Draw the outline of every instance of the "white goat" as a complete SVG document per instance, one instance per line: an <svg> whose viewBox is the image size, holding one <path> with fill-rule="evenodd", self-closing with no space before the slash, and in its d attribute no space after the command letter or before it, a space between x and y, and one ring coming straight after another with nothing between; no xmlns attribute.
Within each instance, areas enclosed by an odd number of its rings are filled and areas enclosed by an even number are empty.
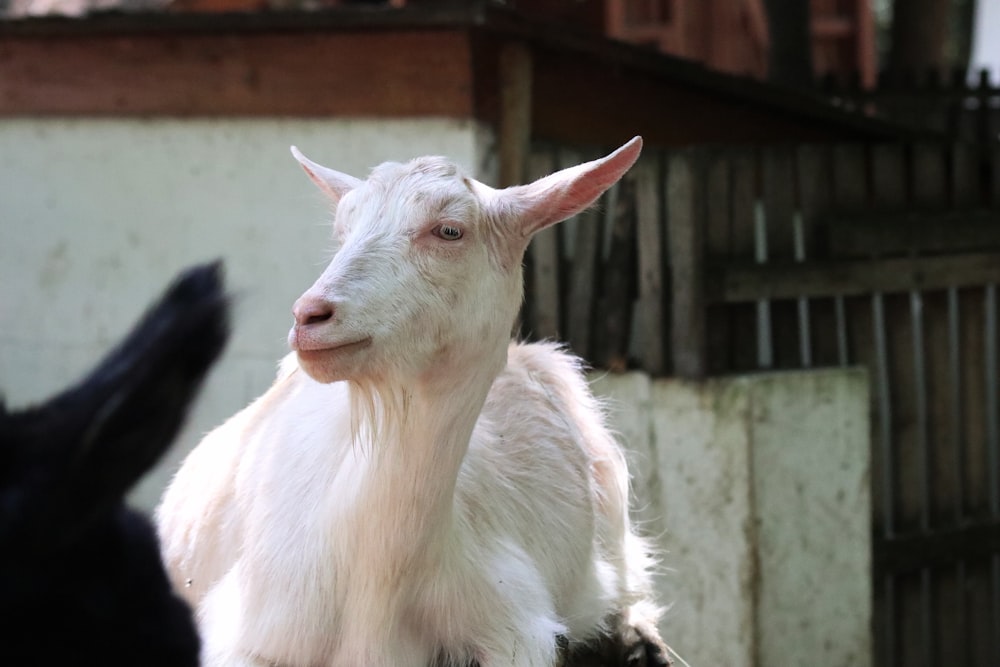
<svg viewBox="0 0 1000 667"><path fill-rule="evenodd" d="M642 146L638 137L605 158L564 170L528 185L495 190L462 175L454 165L437 156L380 165L366 182L318 165L292 150L309 175L337 206L333 226L338 249L325 273L294 303L289 355L267 393L210 434L189 456L163 499L157 515L166 563L175 584L198 609L206 667L265 665L426 667L430 665L553 666L561 635L574 647L611 635L623 639L642 664L668 662L655 628L659 610L651 603L646 550L629 525L627 466L574 359L551 344L510 344L510 331L522 298L521 262L531 235L588 207L634 163Z"/></svg>

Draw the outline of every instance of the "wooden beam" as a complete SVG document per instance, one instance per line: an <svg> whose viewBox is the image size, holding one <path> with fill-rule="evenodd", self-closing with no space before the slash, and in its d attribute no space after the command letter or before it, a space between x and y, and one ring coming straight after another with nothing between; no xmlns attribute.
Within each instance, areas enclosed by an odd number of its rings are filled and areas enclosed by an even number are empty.
<svg viewBox="0 0 1000 667"><path fill-rule="evenodd" d="M178 34L7 36L0 42L0 115L183 116L357 116L378 117L437 116L467 118L473 114L471 52L468 35L461 31L424 29L353 32Z"/></svg>
<svg viewBox="0 0 1000 667"><path fill-rule="evenodd" d="M998 212L982 210L966 210L935 213L910 213L899 215L888 214L876 217L833 219L829 227L829 247L832 255L839 258L913 254L936 254L970 252L1000 249L1000 227L997 223Z"/></svg>
<svg viewBox="0 0 1000 667"><path fill-rule="evenodd" d="M734 303L752 302L762 299L785 299L864 295L874 292L890 293L914 290L942 290L951 287L969 287L1000 282L1000 253L979 253L937 257L817 262L809 264L779 263L756 265L737 265L709 269L708 299L713 302Z"/></svg>
<svg viewBox="0 0 1000 667"><path fill-rule="evenodd" d="M898 575L908 572L915 572L927 567L947 566L960 561L975 561L989 556L1000 551L1000 521L990 522L938 531L931 534L899 537L884 540L874 546L874 567L877 573Z"/></svg>

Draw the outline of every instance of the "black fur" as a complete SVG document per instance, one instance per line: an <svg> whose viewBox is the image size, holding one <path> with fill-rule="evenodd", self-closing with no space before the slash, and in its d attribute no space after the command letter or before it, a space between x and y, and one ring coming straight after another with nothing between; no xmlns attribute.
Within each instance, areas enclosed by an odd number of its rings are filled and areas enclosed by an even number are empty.
<svg viewBox="0 0 1000 667"><path fill-rule="evenodd" d="M219 264L193 268L178 278L125 339L102 363L77 385L38 407L9 413L0 402L0 665L186 667L198 664L199 641L190 608L173 593L162 566L154 530L147 518L123 506L123 495L160 457L177 433L206 372L219 355L228 336L228 302L223 290Z"/></svg>

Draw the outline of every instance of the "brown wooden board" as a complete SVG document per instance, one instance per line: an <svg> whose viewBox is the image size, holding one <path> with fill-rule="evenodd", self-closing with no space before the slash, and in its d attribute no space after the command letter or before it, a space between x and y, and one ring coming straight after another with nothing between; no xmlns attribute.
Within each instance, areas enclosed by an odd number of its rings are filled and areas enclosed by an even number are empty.
<svg viewBox="0 0 1000 667"><path fill-rule="evenodd" d="M752 153L734 150L730 158L731 223L729 261L752 262L754 255L754 208L757 196L757 164ZM729 350L732 371L744 371L757 369L757 317L755 304L751 303L728 304L729 324L733 333Z"/></svg>
<svg viewBox="0 0 1000 667"><path fill-rule="evenodd" d="M868 178L865 146L853 144L841 145L837 144L831 149L833 198L835 210L842 212L855 212L864 209L868 202L867 191Z"/></svg>
<svg viewBox="0 0 1000 667"><path fill-rule="evenodd" d="M669 156L667 164L667 181L666 214L669 260L671 271L671 356L675 373L684 378L701 378L707 373L706 340L707 303L704 297L704 211L700 179L705 164L695 152L676 152Z"/></svg>
<svg viewBox="0 0 1000 667"><path fill-rule="evenodd" d="M606 196L598 206L585 211L563 225L570 224L574 234L573 251L567 279L563 285L567 294L565 335L572 349L579 355L591 361L593 355L592 342L592 335L599 277L599 259L603 214L602 207L607 205ZM562 167L572 166L564 163Z"/></svg>
<svg viewBox="0 0 1000 667"><path fill-rule="evenodd" d="M473 115L472 68L468 36L461 31L421 29L378 32L284 33L81 35L50 38L9 36L0 41L0 115L58 115L278 116L426 116L469 117Z"/></svg>
<svg viewBox="0 0 1000 667"><path fill-rule="evenodd" d="M905 156L905 146L898 144L880 144L872 147L871 152L871 174L873 190L879 193L872 205L874 211L899 213L903 211L907 197L907 178Z"/></svg>
<svg viewBox="0 0 1000 667"><path fill-rule="evenodd" d="M795 223L796 210L795 173L794 155L792 149L783 147L763 149L760 155L761 183L761 201L765 217L767 253L768 262L777 261L795 261L796 234ZM772 344L775 369L800 368L806 366L806 361L811 359L810 351L802 351L798 303L791 301L781 301L770 304Z"/></svg>
<svg viewBox="0 0 1000 667"><path fill-rule="evenodd" d="M663 180L660 156L650 151L631 169L635 182L637 239L638 296L635 322L636 356L642 368L655 376L666 375L667 369L668 331L665 327L666 296L665 287L665 229L661 207L660 197Z"/></svg>
<svg viewBox="0 0 1000 667"><path fill-rule="evenodd" d="M965 588L966 606L966 616L969 621L966 632L970 658L968 664L978 667L995 667L997 658L997 639L994 628L994 617L1000 610L993 609L992 599L993 577L993 567L990 556L969 561L967 583Z"/></svg>
<svg viewBox="0 0 1000 667"><path fill-rule="evenodd" d="M979 209L954 209L947 211L928 212L924 210L901 213L886 213L876 216L856 215L834 218L829 237L831 254L836 257L852 257L979 252L1000 248L1000 212Z"/></svg>
<svg viewBox="0 0 1000 667"><path fill-rule="evenodd" d="M965 287L1000 280L1000 253L978 253L974 254L916 258L905 257L866 261L856 260L758 265L745 263L710 267L706 287L707 298L714 302L751 302L760 299L791 299L799 296L818 297L840 294L844 296L866 294L874 291L899 292L915 289L930 290L952 286Z"/></svg>
<svg viewBox="0 0 1000 667"><path fill-rule="evenodd" d="M829 147L818 145L806 145L798 148L796 152L796 177L795 182L798 206L802 216L806 255L811 258L823 257L827 250L824 241L824 227L828 224L831 205L831 179Z"/></svg>
<svg viewBox="0 0 1000 667"><path fill-rule="evenodd" d="M986 375L989 371L984 364L985 336L985 312L986 290L982 288L970 288L960 291L961 328L959 356L962 373L962 420L965 434L963 464L963 515L966 519L988 517L987 462L987 420Z"/></svg>
<svg viewBox="0 0 1000 667"><path fill-rule="evenodd" d="M548 339L559 340L561 332L559 318L560 308L560 255L557 230L554 225L538 232L531 241L529 251L531 256L532 288L531 337L537 339ZM555 161L551 151L533 153L529 159L527 175L529 180L534 180L554 171Z"/></svg>
<svg viewBox="0 0 1000 667"><path fill-rule="evenodd" d="M729 154L719 151L706 152L706 167L705 206L706 216L705 247L706 261L727 261L732 253L733 200L730 168L731 162ZM707 367L708 373L714 375L732 370L731 347L731 338L734 334L731 324L730 308L723 304L716 303L707 305L706 323L707 331Z"/></svg>
<svg viewBox="0 0 1000 667"><path fill-rule="evenodd" d="M965 614L964 568L957 563L953 563L948 566L934 569L934 588L932 592L932 613L940 622L936 623L935 651L931 658L932 665L969 665L966 633L968 621Z"/></svg>
<svg viewBox="0 0 1000 667"><path fill-rule="evenodd" d="M987 204L983 199L983 187L979 158L979 149L964 143L956 143L951 146L951 195L950 202L952 206L961 208L966 210L981 207Z"/></svg>
<svg viewBox="0 0 1000 667"><path fill-rule="evenodd" d="M913 206L924 211L941 211L947 206L949 199L949 186L948 165L949 159L948 146L940 143L917 143L912 146L912 180L911 189Z"/></svg>
<svg viewBox="0 0 1000 667"><path fill-rule="evenodd" d="M604 267L602 288L598 313L598 334L594 337L598 344L595 354L595 360L601 367L617 372L623 372L628 366L627 351L632 320L635 274L636 236L635 207L635 189L633 177L626 175L616 186L617 194L612 214L607 256Z"/></svg>

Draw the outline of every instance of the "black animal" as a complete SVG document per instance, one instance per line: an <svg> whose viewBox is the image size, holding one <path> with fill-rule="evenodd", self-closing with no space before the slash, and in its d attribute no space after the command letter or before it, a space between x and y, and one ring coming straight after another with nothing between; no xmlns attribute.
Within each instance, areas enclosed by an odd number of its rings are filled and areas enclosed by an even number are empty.
<svg viewBox="0 0 1000 667"><path fill-rule="evenodd" d="M36 665L69 666L187 667L198 664L199 642L192 611L173 593L162 566L155 532L147 518L123 506L123 494L157 461L177 433L206 372L219 355L228 336L228 301L223 289L219 264L193 268L178 278L115 350L77 385L41 405L24 411L8 412L0 401L0 665L27 667Z"/></svg>

